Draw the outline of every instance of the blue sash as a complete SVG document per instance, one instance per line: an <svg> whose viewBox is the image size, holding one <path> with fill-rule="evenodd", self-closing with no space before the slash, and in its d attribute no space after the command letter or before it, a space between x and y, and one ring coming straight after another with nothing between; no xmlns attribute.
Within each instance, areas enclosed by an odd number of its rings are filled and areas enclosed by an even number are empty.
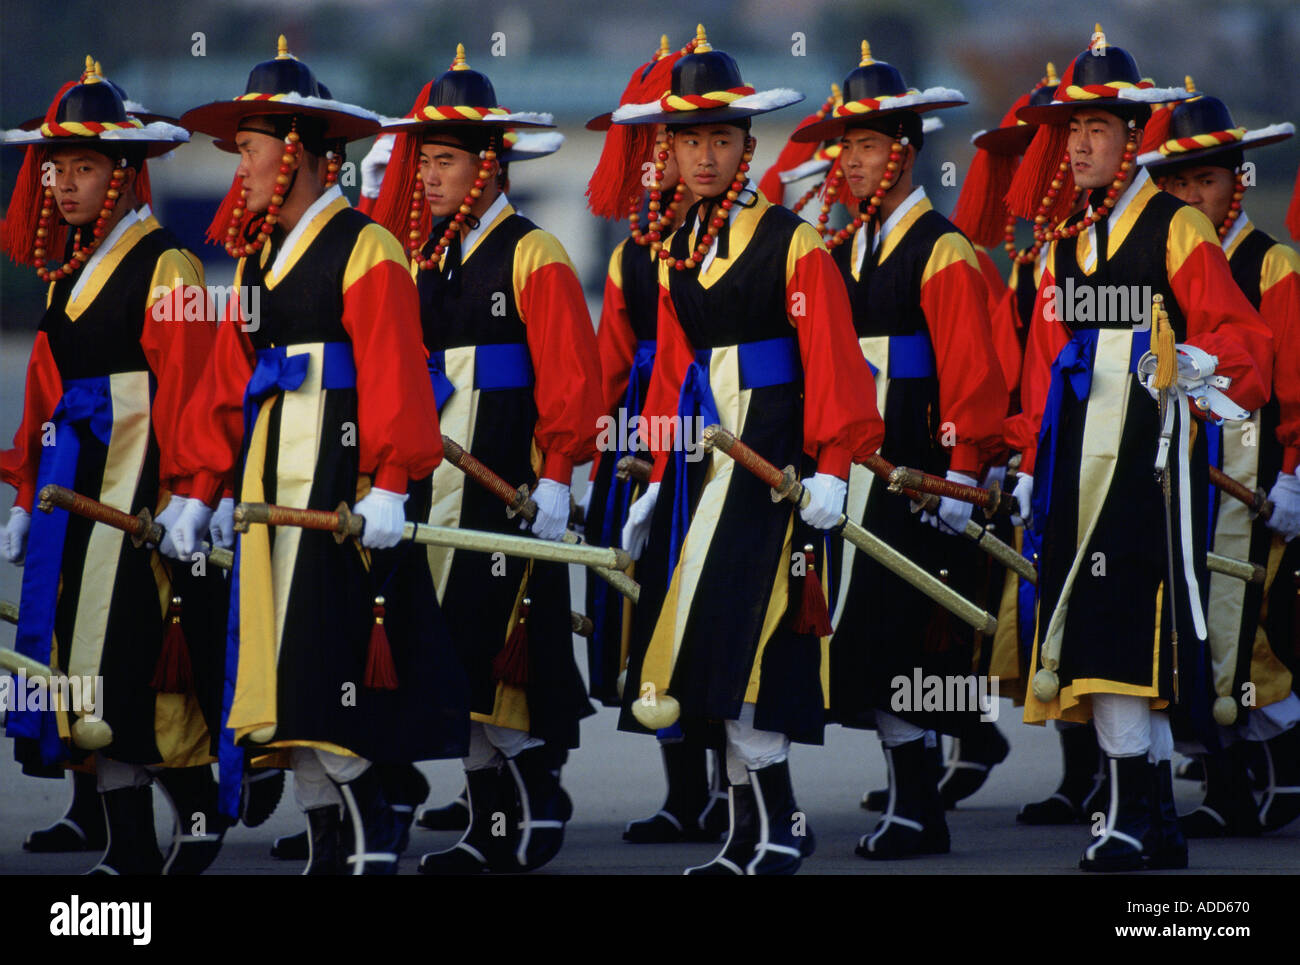
<svg viewBox="0 0 1300 965"><path fill-rule="evenodd" d="M49 665L68 518L67 510L56 509L49 513L34 511L31 517L27 556L22 575L20 612L14 650ZM42 448L37 477L37 492L50 483L73 489L80 450L87 431L107 447L114 427L109 375L65 381L63 395L51 417L53 445ZM53 712L10 709L5 719L8 736L39 739L43 764L54 764L66 756Z"/></svg>
<svg viewBox="0 0 1300 965"><path fill-rule="evenodd" d="M687 479L686 432L697 416L705 427L720 421L709 381L709 371L712 349L696 350L695 359L687 369L681 389L677 413L682 433L675 442L673 454L676 476L669 554L670 576L676 566L681 544L690 522L689 489ZM740 385L742 390L788 384L801 379L801 367L797 342L793 336L776 338L740 344L738 348Z"/></svg>
<svg viewBox="0 0 1300 965"><path fill-rule="evenodd" d="M524 343L475 345L475 367L473 388L483 391L529 387L535 383L529 347ZM445 351L431 352L428 362L428 368L437 406L440 413L444 404L457 389L446 376Z"/></svg>
<svg viewBox="0 0 1300 965"><path fill-rule="evenodd" d="M911 335L897 335L889 337L888 375L889 379L900 378L924 378L936 375L935 361L929 336L923 332ZM874 377L879 374L879 369L867 361Z"/></svg>
<svg viewBox="0 0 1300 965"><path fill-rule="evenodd" d="M1209 464L1222 470L1223 452L1223 426L1207 419L1201 425L1201 430L1205 433L1208 449ZM1219 507L1218 488L1211 482L1209 486L1209 515L1207 531L1207 551L1213 550Z"/></svg>
<svg viewBox="0 0 1300 965"><path fill-rule="evenodd" d="M234 741L233 731L225 725L233 702L239 655L239 585L241 540L237 534L231 576L221 720L222 724L218 750L220 782L219 791L219 810L230 817L238 817L244 767L244 752ZM296 346L277 346L257 351L256 365L245 391L243 407L244 431L242 464L246 459L249 441L261 402L274 394L298 390L304 381L310 356L306 353L287 355L287 348ZM346 342L328 342L323 345L322 390L356 388L356 372L351 343Z"/></svg>

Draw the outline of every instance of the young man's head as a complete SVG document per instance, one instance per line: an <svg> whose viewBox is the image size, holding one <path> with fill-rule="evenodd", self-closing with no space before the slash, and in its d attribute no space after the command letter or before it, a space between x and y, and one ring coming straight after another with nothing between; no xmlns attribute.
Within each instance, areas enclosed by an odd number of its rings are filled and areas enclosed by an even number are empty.
<svg viewBox="0 0 1300 965"><path fill-rule="evenodd" d="M912 172L916 156L923 145L922 120L918 114L908 111L860 121L850 125L840 139L841 150L840 163L849 190L856 199L865 200L877 190L889 169L892 145L904 137L907 141L893 174L893 182L886 195L887 199L904 198L913 191Z"/></svg>
<svg viewBox="0 0 1300 965"><path fill-rule="evenodd" d="M245 118L240 124L234 141L241 160L235 176L242 178L247 194L244 202L248 211L265 212L277 190L284 194L286 204L305 200L308 204L322 193L325 168L324 123L314 118L298 118L296 125L301 149L295 169L284 175L280 170L285 149L285 139L291 128L291 121L288 115L264 115Z"/></svg>
<svg viewBox="0 0 1300 965"><path fill-rule="evenodd" d="M1205 161L1172 166L1161 173L1158 178L1162 188L1184 202L1198 209L1217 227L1227 219L1236 186L1236 172L1242 162L1242 152L1238 150L1221 154Z"/></svg>
<svg viewBox="0 0 1300 965"><path fill-rule="evenodd" d="M670 154L675 163L682 182L697 199L716 198L727 192L736 176L749 142L749 125L747 119L736 123L716 123L668 125L672 148ZM670 183L666 168L664 184Z"/></svg>
<svg viewBox="0 0 1300 965"><path fill-rule="evenodd" d="M499 161L494 161L487 181L479 184L479 173L483 163L480 153L490 147L499 154L502 150L499 128L484 126L480 128L456 127L431 129L425 136L420 151L419 174L428 204L435 219L453 216L473 190L481 191L471 206L477 214L486 210L502 190L503 168Z"/></svg>
<svg viewBox="0 0 1300 965"><path fill-rule="evenodd" d="M54 197L60 214L73 228L94 224L104 206L113 172L121 158L120 149L117 157L110 157L93 146L81 145L75 147L57 148L50 153L49 160L53 164L54 180ZM127 158L127 165L111 220L115 222L124 214L136 206L135 179L141 163L141 157L137 151L135 156Z"/></svg>
<svg viewBox="0 0 1300 965"><path fill-rule="evenodd" d="M1075 184L1088 190L1109 186L1121 169L1125 147L1131 135L1139 145L1141 141L1141 130L1149 117L1150 110L1143 105L1132 108L1094 108L1083 106L1074 112L1069 123L1068 151ZM1126 173L1130 178L1135 169L1131 164Z"/></svg>

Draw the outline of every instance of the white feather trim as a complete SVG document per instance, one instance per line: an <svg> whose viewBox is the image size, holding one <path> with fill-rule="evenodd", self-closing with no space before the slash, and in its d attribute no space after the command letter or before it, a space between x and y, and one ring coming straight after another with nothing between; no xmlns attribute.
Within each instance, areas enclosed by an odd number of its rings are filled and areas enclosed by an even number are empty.
<svg viewBox="0 0 1300 965"><path fill-rule="evenodd" d="M891 96L880 98L880 111L937 103L967 100L960 90L938 87L922 90L903 95ZM842 119L851 119L854 115L841 115Z"/></svg>
<svg viewBox="0 0 1300 965"><path fill-rule="evenodd" d="M523 160L535 154L539 155L553 153L559 150L565 140L564 135L557 132L547 131L545 132L520 132L516 143L507 149L509 155L514 156L514 160Z"/></svg>
<svg viewBox="0 0 1300 965"><path fill-rule="evenodd" d="M789 184L807 177L825 172L832 165L829 160L815 158L780 173L779 178L782 184Z"/></svg>
<svg viewBox="0 0 1300 965"><path fill-rule="evenodd" d="M358 106L335 100L314 97L304 96L292 92L278 97L274 103L297 105L342 113L361 118L378 122L382 121L382 116L374 112Z"/></svg>
<svg viewBox="0 0 1300 965"><path fill-rule="evenodd" d="M138 102L129 99L124 101L124 108L128 113L133 114L152 113L148 109Z"/></svg>
<svg viewBox="0 0 1300 965"><path fill-rule="evenodd" d="M1171 101L1185 100L1193 95L1181 86L1174 88L1123 88L1118 93L1118 99L1140 103L1161 103ZM1086 106L1086 101L1074 102L1081 106Z"/></svg>
<svg viewBox="0 0 1300 965"><path fill-rule="evenodd" d="M741 97L716 109L731 108L761 112L773 110L799 102L804 99L804 95L789 88L776 88ZM628 122L643 117L657 115L664 112L659 100L646 103L623 105L613 112L612 122ZM683 124L688 121L693 111L675 112L681 114Z"/></svg>
<svg viewBox="0 0 1300 965"><path fill-rule="evenodd" d="M623 122L661 113L663 109L658 100L642 104L630 104L621 106L613 112L611 118L612 122Z"/></svg>
<svg viewBox="0 0 1300 965"><path fill-rule="evenodd" d="M1282 135L1290 136L1295 134L1295 125L1290 122L1283 122L1256 129L1247 131L1240 142L1244 144L1259 140Z"/></svg>
<svg viewBox="0 0 1300 965"><path fill-rule="evenodd" d="M1290 122L1284 122L1253 130L1248 130L1240 141L1220 146L1225 149L1245 147L1257 141L1281 135L1295 135L1295 125ZM1187 152L1165 155L1157 150L1141 154L1134 160L1139 167L1151 164L1172 164L1177 162L1189 153L1194 161L1196 156L1194 152Z"/></svg>
<svg viewBox="0 0 1300 965"><path fill-rule="evenodd" d="M552 126L554 121L553 115L549 113L525 112L515 112L501 115L489 115L479 122L465 118L447 119L447 123L456 124L491 123L496 124L527 123ZM429 118L394 117L377 115L383 127L387 128L404 126L422 122L428 122Z"/></svg>
<svg viewBox="0 0 1300 965"><path fill-rule="evenodd" d="M187 142L190 138L190 133L185 128L163 122L153 122L142 127L102 132L98 139L117 141L130 141L137 140ZM0 133L0 143L21 143L42 141L46 137L38 127L30 131L19 129L8 130Z"/></svg>
<svg viewBox="0 0 1300 965"><path fill-rule="evenodd" d="M937 116L932 116L923 118L922 127L922 132L927 134L944 129L944 122Z"/></svg>

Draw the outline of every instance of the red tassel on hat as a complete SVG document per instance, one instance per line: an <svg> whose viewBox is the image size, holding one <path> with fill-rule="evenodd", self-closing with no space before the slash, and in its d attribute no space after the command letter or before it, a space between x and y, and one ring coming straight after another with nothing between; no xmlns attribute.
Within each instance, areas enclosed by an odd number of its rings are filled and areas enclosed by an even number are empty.
<svg viewBox="0 0 1300 965"><path fill-rule="evenodd" d="M412 192L419 169L419 160L422 137L417 133L396 133L393 149L380 186L380 193L372 204L371 218L392 233L406 249L409 237ZM406 117L411 118L427 106L433 82L431 79L419 92ZM432 230L432 216L427 203L422 201L420 222L416 229L420 238L427 238Z"/></svg>
<svg viewBox="0 0 1300 965"><path fill-rule="evenodd" d="M240 205L243 188L242 179L236 175L229 190L219 206L212 221L206 231L206 241L223 247L229 239L227 234L233 210ZM252 216L246 211L239 228L242 236Z"/></svg>
<svg viewBox="0 0 1300 965"><path fill-rule="evenodd" d="M137 200L139 205L152 205L152 190L146 161L141 161L134 185Z"/></svg>
<svg viewBox="0 0 1300 965"><path fill-rule="evenodd" d="M181 626L181 597L173 597L168 612L168 623L151 683L154 690L159 693L187 694L194 692L193 670L187 644Z"/></svg>
<svg viewBox="0 0 1300 965"><path fill-rule="evenodd" d="M374 618L369 641L363 684L366 688L373 690L398 690L398 680L389 642L384 628L385 602L383 597L376 597L373 609Z"/></svg>
<svg viewBox="0 0 1300 965"><path fill-rule="evenodd" d="M1162 104L1154 107L1151 116L1144 129L1143 138L1137 153L1142 154L1156 151L1168 138L1174 104Z"/></svg>
<svg viewBox="0 0 1300 965"><path fill-rule="evenodd" d="M1034 219L1053 179L1057 177L1060 163L1068 149L1069 124L1040 125L1015 174L1005 197L1008 210L1019 217L1028 220ZM1075 185L1072 172L1068 166L1061 178L1062 183L1053 205L1045 212L1048 228L1053 227L1071 214L1075 192ZM1061 79L1053 98L1059 100L1062 92L1072 84L1076 60L1072 60Z"/></svg>
<svg viewBox="0 0 1300 965"><path fill-rule="evenodd" d="M517 687L525 687L528 681L528 644L526 622L530 606L530 600L526 598L521 602L518 620L511 632L504 646L494 659L492 667L493 679Z"/></svg>
<svg viewBox="0 0 1300 965"><path fill-rule="evenodd" d="M832 630L827 603L821 583L815 568L815 554L812 545L805 545L806 567L798 610L793 619L792 629L799 634L814 634L820 637L831 635Z"/></svg>
<svg viewBox="0 0 1300 965"><path fill-rule="evenodd" d="M788 139L777 159L764 174L759 184L760 191L772 204L784 204L784 186L780 179L781 174L809 161L815 156L821 145L817 142L798 142ZM821 120L824 115L812 114L801 121L796 130L808 124Z"/></svg>
<svg viewBox="0 0 1300 965"><path fill-rule="evenodd" d="M1300 241L1300 170L1298 168L1296 182L1285 222L1289 232L1293 240Z"/></svg>
<svg viewBox="0 0 1300 965"><path fill-rule="evenodd" d="M32 252L36 245L36 233L43 202L45 186L42 182L42 165L47 158L46 150L33 145L28 147L13 190L0 233L0 249L16 264L33 265L35 260ZM55 262L61 259L65 247L67 225L57 213L56 208L52 235L43 240L47 261ZM60 87L46 112L45 119L48 123L55 119L59 103L66 92L80 82L71 80Z"/></svg>
<svg viewBox="0 0 1300 965"><path fill-rule="evenodd" d="M985 149L977 149L962 186L957 202L950 219L972 242L987 247L994 247L1002 242L1007 218L1005 195L1009 189L1019 161L1016 156L994 154ZM1011 127L1017 124L1016 111L1029 103L1030 94L1023 94L1013 105L1000 122L999 127Z"/></svg>

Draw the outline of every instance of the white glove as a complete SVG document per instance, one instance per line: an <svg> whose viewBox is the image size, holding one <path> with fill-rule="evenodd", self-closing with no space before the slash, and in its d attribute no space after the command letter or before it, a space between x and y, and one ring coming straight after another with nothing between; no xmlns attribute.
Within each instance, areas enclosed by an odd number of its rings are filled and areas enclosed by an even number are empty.
<svg viewBox="0 0 1300 965"><path fill-rule="evenodd" d="M936 515L925 511L922 516L922 521L945 532L962 534L974 508L972 503L948 497L942 497ZM945 476L948 481L972 487L978 486L978 481L969 475L950 469Z"/></svg>
<svg viewBox="0 0 1300 965"><path fill-rule="evenodd" d="M543 540L558 541L565 533L570 513L570 487L553 479L542 478L531 495L537 507L537 512L531 527L532 533ZM521 528L529 528L526 521L521 524Z"/></svg>
<svg viewBox="0 0 1300 965"><path fill-rule="evenodd" d="M1032 475L1020 473L1013 494L1019 508L1019 514L1013 514L1011 518L1013 525L1018 526L1028 525L1032 515L1031 510L1034 481Z"/></svg>
<svg viewBox="0 0 1300 965"><path fill-rule="evenodd" d="M404 507L409 494L401 494L377 488L371 488L367 495L354 504L352 512L363 517L365 524L361 541L364 547L372 549L387 549L399 544L406 521Z"/></svg>
<svg viewBox="0 0 1300 965"><path fill-rule="evenodd" d="M369 151L362 160L360 165L362 178L361 191L362 196L373 199L378 198L386 167L388 166L395 141L395 135L387 134L377 138Z"/></svg>
<svg viewBox="0 0 1300 965"><path fill-rule="evenodd" d="M173 494L165 508L153 519L163 530L163 536L158 546L161 553L169 557L179 559L180 556L175 546L172 531L189 498Z"/></svg>
<svg viewBox="0 0 1300 965"><path fill-rule="evenodd" d="M211 519L209 527L209 534L213 548L233 549L234 544L233 512L234 506L234 501L232 497L224 497L220 501Z"/></svg>
<svg viewBox="0 0 1300 965"><path fill-rule="evenodd" d="M207 534L213 511L202 500L191 498L186 500L173 527L168 531L173 545L175 559L190 561L196 552L200 551L202 544L202 536ZM166 552L166 539L160 549Z"/></svg>
<svg viewBox="0 0 1300 965"><path fill-rule="evenodd" d="M1007 467L1003 465L992 467L986 472L983 484L984 488L990 488L995 481L1000 489L1005 487Z"/></svg>
<svg viewBox="0 0 1300 965"><path fill-rule="evenodd" d="M847 482L832 474L818 472L813 477L802 480L801 484L810 497L808 504L800 510L801 519L812 528L820 530L828 529L835 525L843 513L847 492Z"/></svg>
<svg viewBox="0 0 1300 965"><path fill-rule="evenodd" d="M1285 541L1290 541L1300 534L1300 469L1295 473L1279 473L1277 480L1268 497L1274 507L1267 525L1282 536Z"/></svg>
<svg viewBox="0 0 1300 965"><path fill-rule="evenodd" d="M11 508L9 518L2 536L2 548L5 558L16 565L21 564L25 557L25 553L27 537L30 526L30 514L20 506L15 505Z"/></svg>
<svg viewBox="0 0 1300 965"><path fill-rule="evenodd" d="M654 482L649 484L645 492L629 506L628 516L622 531L622 546L634 560L639 559L648 539L650 524L662 483Z"/></svg>

